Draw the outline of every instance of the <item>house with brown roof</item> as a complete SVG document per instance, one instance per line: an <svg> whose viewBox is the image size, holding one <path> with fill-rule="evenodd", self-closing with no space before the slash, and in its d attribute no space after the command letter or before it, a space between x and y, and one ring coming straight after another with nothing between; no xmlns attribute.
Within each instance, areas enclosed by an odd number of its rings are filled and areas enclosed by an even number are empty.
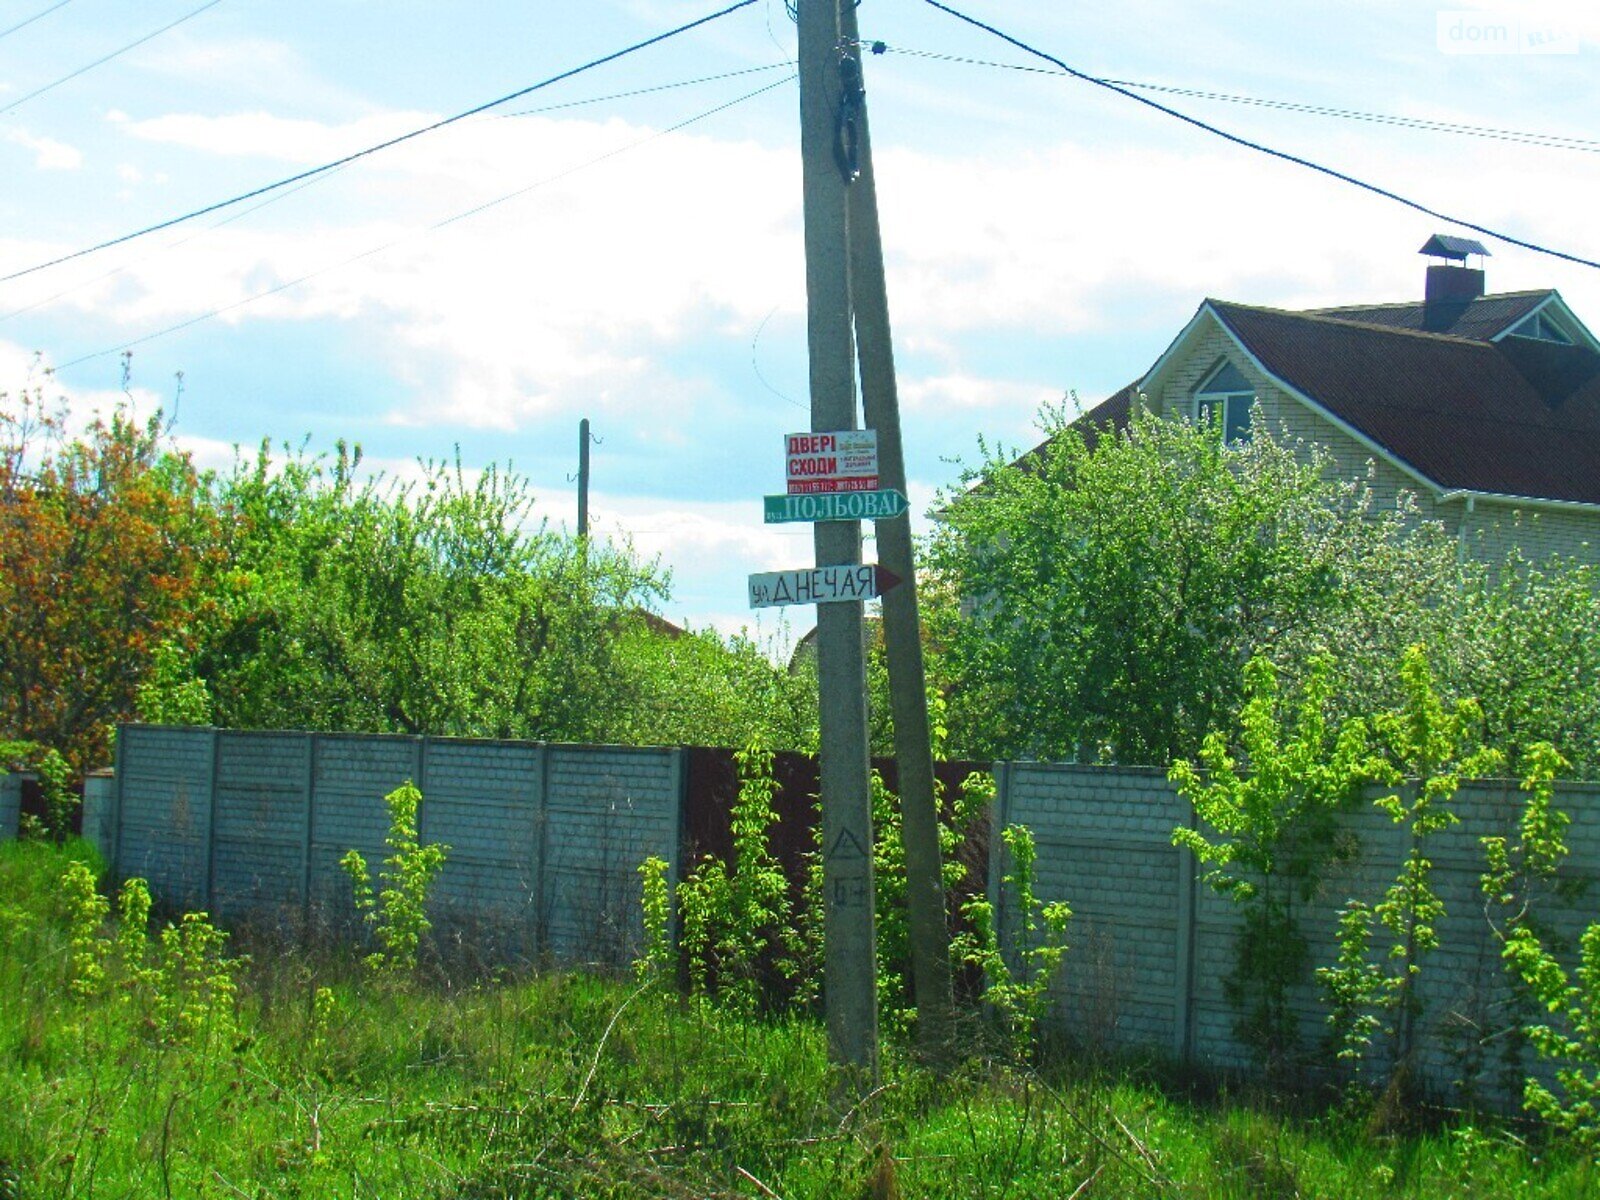
<svg viewBox="0 0 1600 1200"><path fill-rule="evenodd" d="M1422 301L1292 311L1207 299L1147 374L1084 414L1079 425L1124 427L1136 405L1162 415L1216 419L1229 442L1250 437L1253 412L1267 427L1327 447L1342 474L1367 477L1380 503L1393 504L1402 490L1415 496L1422 513L1459 535L1464 554L1498 560L1513 544L1536 561L1556 552L1600 564L1600 343L1554 290L1485 294L1483 268L1465 265L1469 256L1488 253L1476 242L1436 235L1421 252L1446 261L1429 265Z"/></svg>

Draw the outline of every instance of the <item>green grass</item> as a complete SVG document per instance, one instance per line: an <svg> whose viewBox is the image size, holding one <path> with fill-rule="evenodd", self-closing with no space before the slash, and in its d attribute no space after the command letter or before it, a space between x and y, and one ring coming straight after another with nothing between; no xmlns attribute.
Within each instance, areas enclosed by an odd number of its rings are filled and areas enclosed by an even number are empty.
<svg viewBox="0 0 1600 1200"><path fill-rule="evenodd" d="M833 1104L822 1029L812 1020L743 1021L621 981L558 973L464 987L382 987L366 981L352 961L313 960L291 951L260 948L241 970L238 1032L167 1045L113 971L107 995L85 1000L70 992L67 930L55 896L67 851L26 843L0 847L0 1197L76 1197L700 1197L745 1196L853 1200L857 1197L1577 1197L1600 1195L1600 1170L1560 1147L1531 1148L1504 1131L1466 1126L1379 1140L1339 1117L1292 1118L1233 1103L1186 1104L1131 1073L1111 1074L1068 1063L1028 1074L978 1060L939 1080L890 1052L884 1090L866 1107Z"/></svg>

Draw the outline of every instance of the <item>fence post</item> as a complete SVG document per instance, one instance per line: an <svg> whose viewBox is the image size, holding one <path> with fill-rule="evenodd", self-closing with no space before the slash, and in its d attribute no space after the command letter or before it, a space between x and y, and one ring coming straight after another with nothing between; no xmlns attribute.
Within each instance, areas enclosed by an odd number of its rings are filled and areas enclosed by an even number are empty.
<svg viewBox="0 0 1600 1200"><path fill-rule="evenodd" d="M429 742L429 735L421 735L415 739L414 750L414 768L412 777L413 785L421 796L417 817L418 842L425 845L430 839L431 831L428 827L428 810L426 780L426 772Z"/></svg>
<svg viewBox="0 0 1600 1200"><path fill-rule="evenodd" d="M305 761L302 779L305 809L303 851L303 883L302 906L303 935L309 939L312 927L312 908L314 863L313 856L315 816L315 775L318 735L313 732L303 735L305 750Z"/></svg>
<svg viewBox="0 0 1600 1200"><path fill-rule="evenodd" d="M533 889L534 903L534 928L535 956L542 959L548 951L548 926L549 910L546 873L548 810L551 759L550 744L546 741L539 746L539 786L535 799L537 807L534 817L534 850L535 876Z"/></svg>
<svg viewBox="0 0 1600 1200"><path fill-rule="evenodd" d="M116 728L116 737L113 749L114 793L114 814L111 827L111 849L109 857L110 879L117 884L121 883L120 855L122 839L125 784L126 777L124 747L129 728L128 723L119 723Z"/></svg>
<svg viewBox="0 0 1600 1200"><path fill-rule="evenodd" d="M674 851L669 859L667 880L669 898L675 898L680 879L685 845L684 827L689 779L687 764L688 750L681 745L671 749L672 794L674 806L671 827L674 831ZM677 905L669 901L669 917L667 933L669 944L676 946L678 941Z"/></svg>
<svg viewBox="0 0 1600 1200"><path fill-rule="evenodd" d="M208 787L206 857L206 867L204 901L207 914L212 920L216 919L215 897L216 819L217 810L218 772L220 749L220 732L214 725L210 730L210 761Z"/></svg>
<svg viewBox="0 0 1600 1200"><path fill-rule="evenodd" d="M1193 851L1185 847L1176 847L1177 863L1176 959L1174 997L1173 1052L1181 1062L1191 1058L1193 1042L1193 1006L1196 928L1196 877ZM1191 829L1195 827L1196 819L1193 807L1180 797L1184 824Z"/></svg>
<svg viewBox="0 0 1600 1200"><path fill-rule="evenodd" d="M21 792L21 777L15 773L0 774L0 841L16 839L19 833Z"/></svg>

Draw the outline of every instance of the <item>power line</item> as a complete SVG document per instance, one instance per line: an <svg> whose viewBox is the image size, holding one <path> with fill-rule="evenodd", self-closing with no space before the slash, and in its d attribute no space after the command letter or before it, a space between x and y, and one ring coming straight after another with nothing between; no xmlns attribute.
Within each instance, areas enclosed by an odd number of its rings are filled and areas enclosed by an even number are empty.
<svg viewBox="0 0 1600 1200"><path fill-rule="evenodd" d="M272 195L205 228L172 241L146 255L59 290L30 303L0 314L0 324L122 273L158 254L178 247L261 210L320 181L324 176L316 176ZM793 63L775 63L643 88L503 114L483 114L490 119L503 119L533 115L602 103L608 101L671 90L709 82L761 73L784 67L792 68Z"/></svg>
<svg viewBox="0 0 1600 1200"><path fill-rule="evenodd" d="M293 288L330 272L380 254L416 237L423 236L482 213L537 189L552 184L720 113L793 81L792 76L771 83L553 175L451 215L422 229L384 243L238 300L113 347L80 356L58 366L59 371L99 358L119 353L183 330Z"/></svg>
<svg viewBox="0 0 1600 1200"><path fill-rule="evenodd" d="M7 37L47 15L66 5L71 0L57 0L57 2L39 12L0 32L0 39Z"/></svg>
<svg viewBox="0 0 1600 1200"><path fill-rule="evenodd" d="M165 252L179 247L285 199L319 181L323 176L316 179L303 181L298 185L273 194L259 203L237 211L204 228L187 233L137 258L0 315L0 324L123 273Z"/></svg>
<svg viewBox="0 0 1600 1200"><path fill-rule="evenodd" d="M1099 78L1073 68L1060 59L938 0L924 0L928 5L1056 66L1072 77L1110 91L1237 145L1305 168L1341 181L1442 221L1480 233L1506 243L1580 265L1600 269L1600 262L1538 244L1440 211L1373 183L1306 158L1245 138L1175 109L1111 81Z"/></svg>
<svg viewBox="0 0 1600 1200"><path fill-rule="evenodd" d="M1600 153L1600 140L1406 116L1307 103L1131 81L1108 80L1126 87L1198 98L1343 119L1512 142L1547 148Z"/></svg>
<svg viewBox="0 0 1600 1200"><path fill-rule="evenodd" d="M218 4L222 0L208 0L203 4L173 21L100 58L65 75L23 96L0 109L0 115L10 112L26 102L44 94L140 46L199 15Z"/></svg>
<svg viewBox="0 0 1600 1200"><path fill-rule="evenodd" d="M550 77L501 97L323 164L217 202L0 277L0 283L5 283L191 220L328 172L347 164L459 122L679 35L758 2L754 0L737 0L727 7Z"/></svg>
<svg viewBox="0 0 1600 1200"><path fill-rule="evenodd" d="M165 251L176 248L261 210L320 181L324 176L317 176L273 194L263 201L228 216L201 230L173 240L143 256L44 296L37 300L0 314L0 324L123 273ZM502 119L533 115L681 88L709 82L761 73L784 67L793 68L793 63L774 63L617 93L503 114L482 114L489 119Z"/></svg>
<svg viewBox="0 0 1600 1200"><path fill-rule="evenodd" d="M779 62L625 91L495 115L498 119L529 116L651 94L784 68L793 69L793 63Z"/></svg>
<svg viewBox="0 0 1600 1200"><path fill-rule="evenodd" d="M1600 153L1600 140L1571 136L1406 116L1333 106L1130 80L1096 77L1098 82L1139 90L1351 120L1519 143L1538 147ZM1054 69L925 51L878 42L861 42L856 44L880 53L893 53L931 60L1058 77L1072 77L1070 72Z"/></svg>

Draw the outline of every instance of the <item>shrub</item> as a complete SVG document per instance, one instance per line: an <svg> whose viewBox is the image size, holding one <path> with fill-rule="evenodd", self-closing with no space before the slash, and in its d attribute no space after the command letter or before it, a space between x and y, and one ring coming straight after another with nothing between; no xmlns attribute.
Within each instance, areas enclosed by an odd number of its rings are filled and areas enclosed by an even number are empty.
<svg viewBox="0 0 1600 1200"><path fill-rule="evenodd" d="M1002 877L1002 888L1011 890L1019 917L1010 962L1003 950L994 905L985 897L974 897L961 908L969 926L951 941L954 961L980 970L984 979L984 997L1005 1033L1012 1053L1019 1058L1027 1056L1038 1024L1049 1007L1049 991L1068 949L1067 930L1073 912L1065 901L1044 902L1036 895L1034 869L1038 852L1031 832L1025 826L1009 825L1000 833L1012 866ZM969 777L967 789L980 790Z"/></svg>
<svg viewBox="0 0 1600 1200"><path fill-rule="evenodd" d="M1363 722L1330 725L1331 661L1323 655L1312 659L1289 727L1284 719L1274 665L1259 655L1245 667L1245 702L1240 712L1238 738L1243 762L1231 756L1226 735L1215 730L1204 739L1198 765L1183 759L1172 764L1169 775L1211 834L1185 826L1173 830L1173 844L1188 847L1208 869L1204 882L1242 908L1244 922L1226 991L1238 1014L1238 1035L1268 1067L1277 1068L1298 1042L1298 1018L1289 1005L1289 990L1306 976L1309 949L1299 921L1299 909L1316 894L1325 868L1341 854L1334 816L1356 797L1359 786L1376 772Z"/></svg>
<svg viewBox="0 0 1600 1200"><path fill-rule="evenodd" d="M390 851L375 889L365 858L355 849L348 850L339 862L352 881L355 902L381 948L368 955L366 961L371 970L393 976L415 972L421 940L431 927L426 911L428 892L445 862L449 847L438 843L423 845L418 841L418 811L422 795L409 780L384 797L390 816L390 828L385 840Z"/></svg>
<svg viewBox="0 0 1600 1200"><path fill-rule="evenodd" d="M1449 805L1464 778L1485 774L1501 764L1500 753L1481 744L1481 714L1476 704L1464 699L1448 709L1436 693L1423 646L1407 650L1400 671L1404 700L1401 707L1373 718L1373 729L1388 758L1380 781L1393 788L1373 803L1409 834L1409 847L1399 875L1374 905L1351 899L1340 914L1338 965L1316 971L1332 1006L1328 1022L1338 1057L1354 1063L1362 1060L1375 1034L1385 1033L1388 1045L1385 1084L1404 1085L1415 1046L1415 1028L1420 1009L1415 986L1426 956L1439 945L1436 926L1446 910L1431 882L1432 864L1426 848L1428 837L1458 823ZM1376 922L1391 938L1379 963L1367 957Z"/></svg>
<svg viewBox="0 0 1600 1200"><path fill-rule="evenodd" d="M1527 1109L1574 1136L1587 1149L1600 1151L1600 921L1589 924L1580 937L1578 963L1571 976L1548 947L1536 915L1536 906L1555 890L1557 868L1568 853L1564 835L1571 819L1553 805L1553 780L1568 764L1550 744L1536 743L1527 752L1528 771L1521 788L1528 794L1514 843L1500 836L1481 839L1489 862L1482 881L1491 926L1503 944L1502 954L1508 970L1537 1007L1554 1020L1528 1022L1522 1031L1541 1057L1554 1063L1559 1095L1534 1078L1525 1079L1523 1098Z"/></svg>
<svg viewBox="0 0 1600 1200"><path fill-rule="evenodd" d="M778 788L772 773L773 754L758 742L735 755L741 784L731 815L733 854L729 864L707 855L678 886L683 951L687 959L691 988L697 994L712 996L735 1011L748 1014L757 1011L763 1004L763 972L769 968L793 976L785 964L792 956L785 932L791 926L792 909L787 878L769 846L776 816L772 805Z"/></svg>

